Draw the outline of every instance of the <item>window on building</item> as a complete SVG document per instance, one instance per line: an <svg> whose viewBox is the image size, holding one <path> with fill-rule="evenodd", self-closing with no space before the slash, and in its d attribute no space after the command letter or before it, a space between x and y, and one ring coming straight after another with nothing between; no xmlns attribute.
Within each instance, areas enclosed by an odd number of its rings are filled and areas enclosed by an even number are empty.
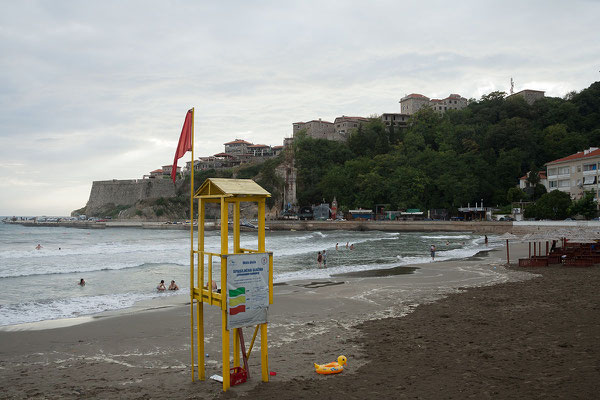
<svg viewBox="0 0 600 400"><path fill-rule="evenodd" d="M588 176L584 177L584 185L591 185L596 183L596 176Z"/></svg>
<svg viewBox="0 0 600 400"><path fill-rule="evenodd" d="M564 188L569 187L570 187L570 180L561 180L559 181L558 182L558 187Z"/></svg>
<svg viewBox="0 0 600 400"><path fill-rule="evenodd" d="M584 164L583 167L583 171L595 171L597 168L597 164L595 163L593 164Z"/></svg>
<svg viewBox="0 0 600 400"><path fill-rule="evenodd" d="M556 175L557 173L557 168L549 168L547 171L549 176Z"/></svg>
<svg viewBox="0 0 600 400"><path fill-rule="evenodd" d="M562 167L558 168L558 174L561 175L565 174L569 174L570 168L568 167Z"/></svg>
<svg viewBox="0 0 600 400"><path fill-rule="evenodd" d="M558 186L557 181L549 181L549 187L552 188L557 188Z"/></svg>
<svg viewBox="0 0 600 400"><path fill-rule="evenodd" d="M354 127L357 127L357 124L354 124Z"/></svg>

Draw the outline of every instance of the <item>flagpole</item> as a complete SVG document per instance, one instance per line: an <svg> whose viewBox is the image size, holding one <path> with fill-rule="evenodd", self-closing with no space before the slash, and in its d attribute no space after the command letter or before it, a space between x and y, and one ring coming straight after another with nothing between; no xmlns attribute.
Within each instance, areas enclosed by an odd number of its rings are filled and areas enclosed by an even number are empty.
<svg viewBox="0 0 600 400"><path fill-rule="evenodd" d="M194 165L194 108L192 108L191 129L191 172L190 205L190 241L191 245L190 250L190 297L191 295L190 308L191 329L190 333L191 343L191 357L192 377L192 381L194 381L194 308L194 244L193 237L194 205L193 201L194 197L194 174L195 170ZM197 306L199 308L199 302Z"/></svg>

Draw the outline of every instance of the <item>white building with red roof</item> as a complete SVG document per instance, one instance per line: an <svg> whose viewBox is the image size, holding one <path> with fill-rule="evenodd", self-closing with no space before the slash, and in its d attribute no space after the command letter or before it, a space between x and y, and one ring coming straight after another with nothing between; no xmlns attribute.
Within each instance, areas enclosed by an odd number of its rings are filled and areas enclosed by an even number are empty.
<svg viewBox="0 0 600 400"><path fill-rule="evenodd" d="M598 198L598 189L599 177L598 172L600 164L600 148L592 147L586 150L546 163L547 187L548 191L555 190L560 190L564 192L569 193L572 199L580 199L586 191L593 191L597 200Z"/></svg>
<svg viewBox="0 0 600 400"><path fill-rule="evenodd" d="M530 183L527 180L528 176L531 171L530 170L528 173L523 176L519 179L519 188L523 190L525 190L531 187ZM548 189L548 185L546 171L539 171L538 174L539 179L540 179L539 183L546 187L546 189Z"/></svg>

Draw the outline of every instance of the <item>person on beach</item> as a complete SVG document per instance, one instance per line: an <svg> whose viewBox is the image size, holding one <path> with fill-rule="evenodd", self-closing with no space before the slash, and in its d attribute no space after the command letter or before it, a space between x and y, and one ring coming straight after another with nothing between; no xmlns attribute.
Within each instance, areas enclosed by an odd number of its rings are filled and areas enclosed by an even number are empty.
<svg viewBox="0 0 600 400"><path fill-rule="evenodd" d="M350 250L353 250L354 248L354 244L351 244L350 246Z"/></svg>
<svg viewBox="0 0 600 400"><path fill-rule="evenodd" d="M82 278L81 278L79 283L78 284L78 285L83 287L83 285L84 287L86 283L84 279Z"/></svg>
<svg viewBox="0 0 600 400"><path fill-rule="evenodd" d="M336 252L338 249L338 244L340 243L336 243Z"/></svg>
<svg viewBox="0 0 600 400"><path fill-rule="evenodd" d="M168 286L168 290L172 290L174 291L179 290L178 284L177 286L174 280L172 280L169 287Z"/></svg>
<svg viewBox="0 0 600 400"><path fill-rule="evenodd" d="M349 246L349 242L347 242L346 244L346 248L347 250Z"/></svg>
<svg viewBox="0 0 600 400"><path fill-rule="evenodd" d="M162 292L163 291L167 290L166 289L164 282L164 280L161 280L158 286L157 285L157 290Z"/></svg>
<svg viewBox="0 0 600 400"><path fill-rule="evenodd" d="M318 268L321 268L322 260L322 258L323 260L322 255L320 251L318 253L317 260L318 264Z"/></svg>
<svg viewBox="0 0 600 400"><path fill-rule="evenodd" d="M41 244L37 244L37 246L35 248L36 250L40 250L42 248Z"/></svg>
<svg viewBox="0 0 600 400"><path fill-rule="evenodd" d="M327 263L326 256L326 250L323 250L322 254L323 268L326 268L327 266L326 261Z"/></svg>
<svg viewBox="0 0 600 400"><path fill-rule="evenodd" d="M484 235L485 239L484 240L485 245L487 246L488 244L488 239L487 235Z"/></svg>
<svg viewBox="0 0 600 400"><path fill-rule="evenodd" d="M435 245L431 245L430 250L432 261L434 261L435 257L435 253L436 249Z"/></svg>

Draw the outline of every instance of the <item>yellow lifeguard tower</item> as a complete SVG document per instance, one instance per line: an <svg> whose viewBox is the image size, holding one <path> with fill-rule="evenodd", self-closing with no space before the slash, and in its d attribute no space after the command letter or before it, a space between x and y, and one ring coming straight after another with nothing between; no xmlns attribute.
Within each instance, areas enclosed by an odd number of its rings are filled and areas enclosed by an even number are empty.
<svg viewBox="0 0 600 400"><path fill-rule="evenodd" d="M196 306L197 364L197 379L205 380L204 339L204 303L220 307L222 320L221 332L222 338L223 390L230 388L230 331L233 330L233 367L248 374L247 360L260 329L262 381L267 382L269 378L267 338L267 315L268 305L273 303L273 254L265 250L265 199L271 195L255 182L249 179L236 179L208 178L193 195L193 199L198 201L197 241L195 245L193 235L194 219L191 220L190 280L191 310L191 336L192 380L194 380L194 305ZM254 202L258 204L258 240L256 249L240 248L240 206L241 202ZM221 248L219 253L205 251L205 207L207 203L216 203L220 205L220 228ZM243 337L242 326L256 326L249 350L246 353ZM220 281L221 291L213 290L213 258L217 258L220 263L220 276L216 281ZM229 225L229 204L233 204L233 245L231 250L228 243ZM243 358L245 370L240 370L240 352Z"/></svg>

